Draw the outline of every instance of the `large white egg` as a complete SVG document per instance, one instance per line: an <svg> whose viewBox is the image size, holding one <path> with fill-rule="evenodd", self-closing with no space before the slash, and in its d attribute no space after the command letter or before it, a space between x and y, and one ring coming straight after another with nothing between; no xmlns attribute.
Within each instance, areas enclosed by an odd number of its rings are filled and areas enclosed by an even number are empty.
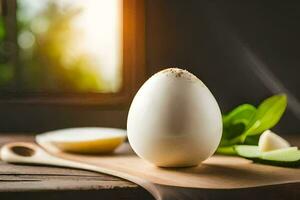
<svg viewBox="0 0 300 200"><path fill-rule="evenodd" d="M159 72L154 75L148 80L144 84L139 90L134 98L129 111L127 122L128 139L134 151L142 158L158 166L165 167L183 167L196 165L203 161L212 155L218 147L222 133L222 116L218 105L214 97L206 86L197 77L185 70L174 68L170 68Z"/></svg>

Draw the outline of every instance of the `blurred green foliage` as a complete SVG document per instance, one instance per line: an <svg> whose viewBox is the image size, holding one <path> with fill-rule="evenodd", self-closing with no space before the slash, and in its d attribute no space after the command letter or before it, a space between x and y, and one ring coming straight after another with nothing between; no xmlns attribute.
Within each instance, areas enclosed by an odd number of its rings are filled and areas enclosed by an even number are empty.
<svg viewBox="0 0 300 200"><path fill-rule="evenodd" d="M1 15L0 18L0 41L2 42L3 41L6 34L5 30L4 21L3 17Z"/></svg>
<svg viewBox="0 0 300 200"><path fill-rule="evenodd" d="M8 56L7 52L5 48L6 42L5 40L6 36L6 32L5 28L4 19L1 15L0 17L0 87L3 89L5 89L12 83L14 74L13 68L8 62Z"/></svg>
<svg viewBox="0 0 300 200"><path fill-rule="evenodd" d="M22 87L24 90L37 91L74 91L103 92L107 91L107 84L101 75L97 71L98 66L87 53L81 52L74 52L74 45L80 44L81 38L81 31L72 26L73 21L81 13L81 9L63 8L59 7L58 1L43 1L46 3L40 11L31 17L27 17L26 14L30 8L21 1L18 1L18 30L19 34L18 41L20 48L19 52L20 58L20 63L22 66Z"/></svg>

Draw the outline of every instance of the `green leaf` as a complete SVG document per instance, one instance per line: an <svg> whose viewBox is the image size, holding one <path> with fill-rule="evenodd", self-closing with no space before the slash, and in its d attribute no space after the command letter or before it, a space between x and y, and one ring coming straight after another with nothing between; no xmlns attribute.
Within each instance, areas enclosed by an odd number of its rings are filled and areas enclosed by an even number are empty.
<svg viewBox="0 0 300 200"><path fill-rule="evenodd" d="M244 144L249 145L258 145L259 140L260 136L260 134L256 134L258 135L253 135L247 136L244 142Z"/></svg>
<svg viewBox="0 0 300 200"><path fill-rule="evenodd" d="M242 104L234 109L228 114L224 116L223 117L223 124L226 126L230 125L230 124L242 122L242 123L246 124L251 120L253 116L256 111L256 108L253 106L249 104Z"/></svg>
<svg viewBox="0 0 300 200"><path fill-rule="evenodd" d="M223 117L223 131L222 138L220 146L227 146L231 144L230 140L243 134L246 128L249 124L255 115L256 111L255 107L249 104L244 104L237 107L228 114L224 116Z"/></svg>
<svg viewBox="0 0 300 200"><path fill-rule="evenodd" d="M248 136L260 134L266 130L267 130L273 127L278 123L284 112L286 108L287 104L287 99L286 95L282 94L280 95L275 95L263 101L259 106L256 113L254 118L251 121L243 134L234 138L230 140L230 144L236 144L240 143L240 144L244 143L246 139Z"/></svg>
<svg viewBox="0 0 300 200"><path fill-rule="evenodd" d="M278 123L284 112L286 108L287 104L287 98L285 94L278 94L280 95L275 95L266 99L259 105L257 109L253 106L249 104L244 104L239 106L233 110L228 114L223 116L223 132L222 137L217 153L224 154L235 154L231 146L238 144L244 144L257 145L259 138L261 133L273 127Z"/></svg>
<svg viewBox="0 0 300 200"><path fill-rule="evenodd" d="M262 133L264 131L273 127L278 123L284 112L286 108L287 104L287 96L283 94L279 95L275 95L263 101L259 106L257 110L256 116L252 122L251 126L255 126L255 123L259 125L250 131L252 132L248 132L249 135L254 135Z"/></svg>

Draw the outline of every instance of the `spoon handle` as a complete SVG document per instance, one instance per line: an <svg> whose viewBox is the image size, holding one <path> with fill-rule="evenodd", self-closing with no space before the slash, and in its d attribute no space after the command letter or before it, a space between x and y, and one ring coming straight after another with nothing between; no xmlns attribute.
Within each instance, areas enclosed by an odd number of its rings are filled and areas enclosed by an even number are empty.
<svg viewBox="0 0 300 200"><path fill-rule="evenodd" d="M81 169L92 171L95 171L112 175L114 175L119 172L100 167L79 162L60 158L56 156L53 156L37 145L32 143L17 142L15 143L10 143L5 145L1 148L0 155L1 159L6 162L11 163L28 164L47 165L72 168Z"/></svg>
<svg viewBox="0 0 300 200"><path fill-rule="evenodd" d="M139 185L145 189L153 195L157 199L162 199L154 184L147 181L131 175L125 173L110 169L83 163L81 162L64 159L58 157L50 154L43 149L37 145L32 143L18 142L15 143L10 143L6 144L1 148L0 153L0 157L4 162L22 164L47 165L63 167L71 168L80 169L102 173L114 176L130 181Z"/></svg>

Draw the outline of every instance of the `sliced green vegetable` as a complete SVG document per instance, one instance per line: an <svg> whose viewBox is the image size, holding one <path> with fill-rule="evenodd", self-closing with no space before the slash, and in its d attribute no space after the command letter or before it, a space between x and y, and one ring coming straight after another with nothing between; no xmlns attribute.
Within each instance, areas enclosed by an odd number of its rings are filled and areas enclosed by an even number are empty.
<svg viewBox="0 0 300 200"><path fill-rule="evenodd" d="M261 158L257 159L254 159L254 162L263 164L268 165L279 166L283 167L287 167L298 168L300 165L300 160L291 161L285 162L287 161L270 160L260 159Z"/></svg>
<svg viewBox="0 0 300 200"><path fill-rule="evenodd" d="M257 109L253 106L249 104L244 104L237 107L227 114L223 116L223 132L220 144L216 152L220 154L231 155L236 155L236 149L235 145L258 145L259 137L264 131L269 129L276 125L285 111L287 104L287 97L283 94L275 95L266 99L259 105ZM254 149L252 153L255 153Z"/></svg>
<svg viewBox="0 0 300 200"><path fill-rule="evenodd" d="M289 148L280 149L267 152L262 153L260 157L261 158L267 160L275 160L286 161L290 161L299 160L300 158L300 152L299 152L297 147L287 147Z"/></svg>
<svg viewBox="0 0 300 200"><path fill-rule="evenodd" d="M257 158L261 156L261 152L259 150L258 146L250 145L236 145L234 148L237 154L243 157L248 158Z"/></svg>
<svg viewBox="0 0 300 200"><path fill-rule="evenodd" d="M258 146L250 145L235 145L235 150L239 156L249 159L253 160L254 162L271 165L289 167L296 167L300 166L300 152L297 147L292 147L266 152L260 152Z"/></svg>

